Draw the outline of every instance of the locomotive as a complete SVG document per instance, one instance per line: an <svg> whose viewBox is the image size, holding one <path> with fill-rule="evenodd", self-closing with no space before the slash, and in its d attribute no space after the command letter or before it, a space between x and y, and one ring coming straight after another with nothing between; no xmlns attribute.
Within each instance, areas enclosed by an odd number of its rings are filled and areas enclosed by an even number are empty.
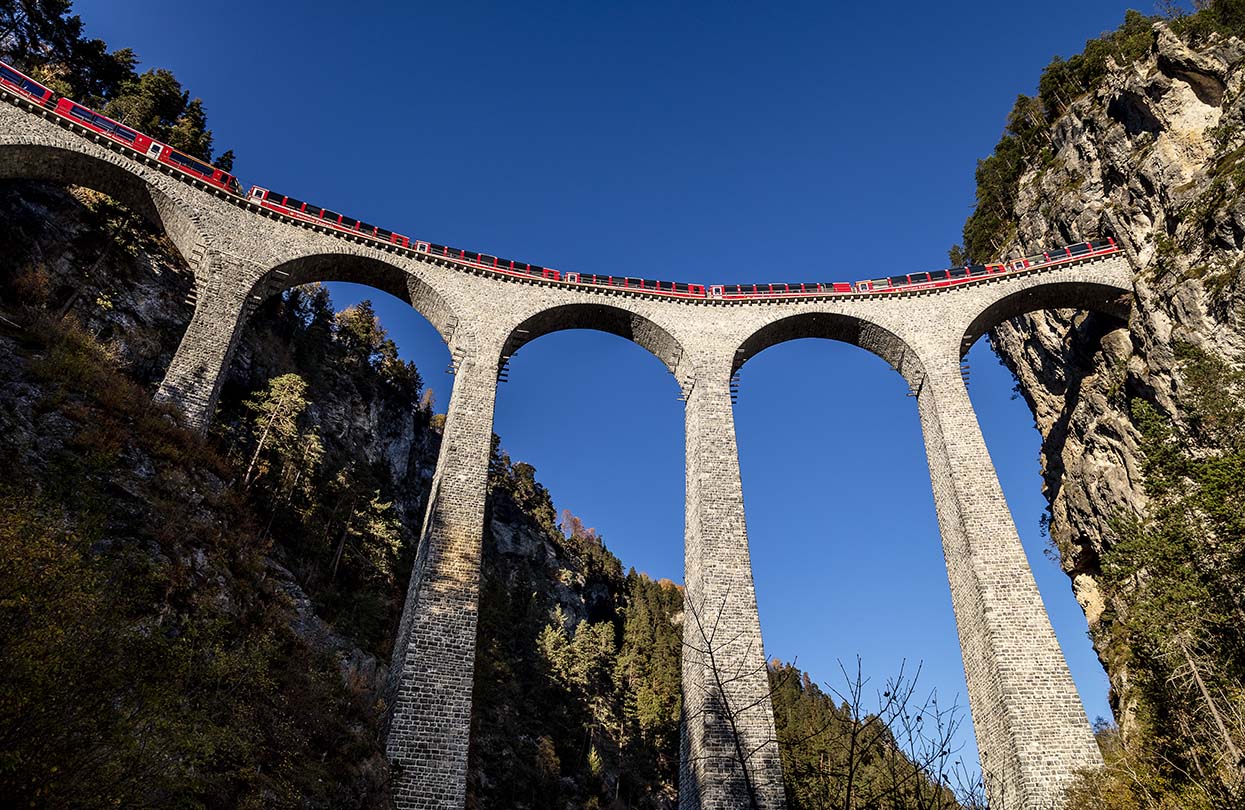
<svg viewBox="0 0 1245 810"><path fill-rule="evenodd" d="M7 64L0 62L0 86L62 117L192 177L287 218L308 222L387 245L400 251L431 256L463 266L509 276L536 278L570 285L627 290L666 298L724 300L780 299L903 292L940 288L974 281L984 278L1116 253L1118 247L1112 237L1051 249L1031 256L992 264L975 264L931 271L849 282L811 282L708 285L560 271L538 265L414 239L305 201L255 185L245 195L236 177L65 97L57 98L54 92Z"/></svg>

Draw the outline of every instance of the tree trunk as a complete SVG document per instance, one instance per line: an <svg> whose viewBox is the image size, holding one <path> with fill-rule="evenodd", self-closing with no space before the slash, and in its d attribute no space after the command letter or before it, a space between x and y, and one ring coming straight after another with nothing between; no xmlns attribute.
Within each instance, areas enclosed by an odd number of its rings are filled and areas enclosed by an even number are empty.
<svg viewBox="0 0 1245 810"><path fill-rule="evenodd" d="M1236 746L1218 708L1202 678L1200 670L1184 642L1182 640L1177 643L1189 667L1202 698L1215 722L1223 741L1224 745L1232 759L1234 767L1239 767L1242 759L1240 751Z"/></svg>
<svg viewBox="0 0 1245 810"><path fill-rule="evenodd" d="M280 413L285 400L284 396L283 398L279 400L266 424L254 453L251 459L244 477L244 489L248 489L252 480L252 474L263 449L272 426Z"/></svg>
<svg viewBox="0 0 1245 810"><path fill-rule="evenodd" d="M353 518L356 498L352 497L351 504L342 532L337 549L335 553L333 565L330 578L330 582L335 582L336 576L343 553L349 529L350 524Z"/></svg>

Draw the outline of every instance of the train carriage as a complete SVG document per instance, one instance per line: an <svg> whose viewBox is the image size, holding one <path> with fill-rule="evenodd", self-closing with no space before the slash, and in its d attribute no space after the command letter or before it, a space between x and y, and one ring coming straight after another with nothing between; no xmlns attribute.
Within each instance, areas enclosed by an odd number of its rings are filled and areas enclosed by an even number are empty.
<svg viewBox="0 0 1245 810"><path fill-rule="evenodd" d="M153 141L147 151L148 155L160 161L211 184L242 197L240 185L233 175L196 158L192 157L158 141Z"/></svg>
<svg viewBox="0 0 1245 810"><path fill-rule="evenodd" d="M0 61L0 84L42 106L47 106L55 95L53 91L32 79L16 69Z"/></svg>
<svg viewBox="0 0 1245 810"><path fill-rule="evenodd" d="M322 224L345 232L360 235L405 248L409 248L412 242L408 237L289 196L257 186L252 186L247 197L264 207L306 221Z"/></svg>
<svg viewBox="0 0 1245 810"><path fill-rule="evenodd" d="M55 106L56 112L84 126L143 153L147 153L154 141L151 137L111 119L67 98L60 98Z"/></svg>
<svg viewBox="0 0 1245 810"><path fill-rule="evenodd" d="M53 107L56 113L78 124L181 171L239 196L242 194L240 186L233 175L206 162L179 151L170 146L67 98L60 98Z"/></svg>

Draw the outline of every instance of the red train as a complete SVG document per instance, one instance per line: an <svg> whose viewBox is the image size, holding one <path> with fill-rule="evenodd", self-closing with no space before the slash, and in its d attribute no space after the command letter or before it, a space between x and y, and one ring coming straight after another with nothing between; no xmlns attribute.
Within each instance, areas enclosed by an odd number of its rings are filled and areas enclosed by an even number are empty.
<svg viewBox="0 0 1245 810"><path fill-rule="evenodd" d="M559 271L538 265L417 240L304 201L254 185L245 197L255 204L286 217L322 225L344 233L380 242L398 249L432 256L471 268L507 275L542 279L570 285L629 290L664 297L688 299L745 300L901 292L946 287L984 278L1114 253L1119 249L1112 238L1079 243L1004 263L975 265L858 281L707 285ZM233 195L244 197L240 185L234 176L66 98L55 99L55 93L12 67L0 62L0 86L62 117Z"/></svg>
<svg viewBox="0 0 1245 810"><path fill-rule="evenodd" d="M119 142L139 152L176 168L192 176L240 196L241 190L237 180L230 174L183 153L142 133L121 124L67 98L61 98L51 105L55 93L10 66L0 62L0 85L14 90L35 103L53 110L58 114L96 132Z"/></svg>

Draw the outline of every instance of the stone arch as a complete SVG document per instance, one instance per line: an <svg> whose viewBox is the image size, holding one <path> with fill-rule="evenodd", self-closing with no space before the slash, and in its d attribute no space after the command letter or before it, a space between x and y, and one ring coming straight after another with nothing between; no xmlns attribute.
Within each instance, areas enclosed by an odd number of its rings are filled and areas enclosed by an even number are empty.
<svg viewBox="0 0 1245 810"><path fill-rule="evenodd" d="M365 285L389 294L405 302L427 319L448 345L453 337L458 321L455 311L441 293L418 275L380 258L353 252L324 252L305 255L283 262L264 274L254 285L251 292L252 301L260 301L291 287L317 282L347 282Z"/></svg>
<svg viewBox="0 0 1245 810"><path fill-rule="evenodd" d="M528 317L512 330L503 344L500 362L504 363L524 345L544 335L559 331L578 329L588 329L610 333L638 344L663 363L672 374L679 375L679 366L684 354L683 346L669 331L643 315L617 306L594 303L573 303L550 307Z"/></svg>
<svg viewBox="0 0 1245 810"><path fill-rule="evenodd" d="M1131 305L1132 287L1103 280L1095 281L1063 280L1037 283L1003 295L985 306L966 326L960 342L960 356L964 356L976 341L989 330L1013 318L1047 309L1078 309L1102 313L1121 320L1127 320Z"/></svg>
<svg viewBox="0 0 1245 810"><path fill-rule="evenodd" d="M848 314L829 312L805 312L774 320L759 328L741 342L734 355L732 373L739 371L747 361L766 349L781 343L802 338L823 338L848 343L862 348L879 357L908 380L910 384L917 386L923 374L921 363L916 353L907 342L888 329L870 321Z"/></svg>
<svg viewBox="0 0 1245 810"><path fill-rule="evenodd" d="M142 175L118 164L90 154L64 148L29 144L0 146L0 179L41 181L62 185L80 185L111 196L164 232L184 259L189 260L196 245L204 242L203 235L188 206L169 195Z"/></svg>

